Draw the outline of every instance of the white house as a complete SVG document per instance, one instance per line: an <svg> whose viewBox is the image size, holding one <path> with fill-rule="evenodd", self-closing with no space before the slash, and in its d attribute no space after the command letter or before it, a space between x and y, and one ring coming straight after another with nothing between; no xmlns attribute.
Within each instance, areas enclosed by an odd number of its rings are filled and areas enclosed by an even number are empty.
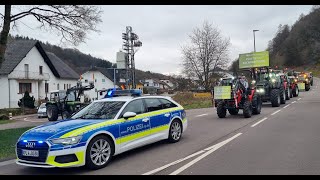
<svg viewBox="0 0 320 180"><path fill-rule="evenodd" d="M115 85L114 86L113 77L113 69L109 69L98 67L93 67L86 71L81 75L81 79L82 85L87 85L91 82L93 82L95 87L94 89L87 91L84 92L84 94L90 98L92 100L96 99L100 99L104 97L107 92L102 92L102 95L99 95L101 94L96 92L100 90L108 89L116 87L116 88L119 86ZM119 79L119 76L118 78L116 74L116 78ZM114 72L117 74L119 73Z"/></svg>
<svg viewBox="0 0 320 180"><path fill-rule="evenodd" d="M145 79L144 82L144 86L148 86L155 87L158 89L160 89L160 85L159 81L152 79Z"/></svg>
<svg viewBox="0 0 320 180"><path fill-rule="evenodd" d="M49 96L50 91L55 90L67 89L68 88L76 85L79 75L59 58L52 53L46 52L44 50L38 41L32 40L15 40L15 41L8 43L5 54L5 58L0 68L0 109L5 108L14 108L18 107L18 101L27 90L30 94L30 95L35 97L36 101L40 101Z"/></svg>

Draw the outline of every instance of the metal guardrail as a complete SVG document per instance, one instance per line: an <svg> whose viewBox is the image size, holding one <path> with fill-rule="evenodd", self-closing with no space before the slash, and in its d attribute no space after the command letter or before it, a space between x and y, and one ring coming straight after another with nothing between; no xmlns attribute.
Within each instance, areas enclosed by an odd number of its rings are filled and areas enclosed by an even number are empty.
<svg viewBox="0 0 320 180"><path fill-rule="evenodd" d="M39 80L49 80L50 78L50 77L49 73L44 73L40 74L39 72L23 71L15 70L16 71L12 71L8 76L9 79L22 79Z"/></svg>

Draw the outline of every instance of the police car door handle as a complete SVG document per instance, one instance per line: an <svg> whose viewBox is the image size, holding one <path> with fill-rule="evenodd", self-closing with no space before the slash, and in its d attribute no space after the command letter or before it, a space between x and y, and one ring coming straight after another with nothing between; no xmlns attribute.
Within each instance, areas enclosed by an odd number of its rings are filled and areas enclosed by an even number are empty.
<svg viewBox="0 0 320 180"><path fill-rule="evenodd" d="M143 122L145 122L149 121L149 118L146 118L142 119Z"/></svg>
<svg viewBox="0 0 320 180"><path fill-rule="evenodd" d="M170 115L170 113L166 113L165 115L164 113L164 116L169 117Z"/></svg>

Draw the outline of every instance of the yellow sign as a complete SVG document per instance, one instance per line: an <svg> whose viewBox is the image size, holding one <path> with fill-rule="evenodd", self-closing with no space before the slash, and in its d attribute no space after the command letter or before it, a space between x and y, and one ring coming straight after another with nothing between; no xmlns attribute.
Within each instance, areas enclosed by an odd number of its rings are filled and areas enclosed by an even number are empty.
<svg viewBox="0 0 320 180"><path fill-rule="evenodd" d="M215 87L214 88L214 99L231 99L231 86L217 86Z"/></svg>
<svg viewBox="0 0 320 180"><path fill-rule="evenodd" d="M193 93L193 97L196 98L211 98L212 97L211 93L207 92L209 93Z"/></svg>
<svg viewBox="0 0 320 180"><path fill-rule="evenodd" d="M241 69L245 68L249 68L260 67L269 66L269 52L267 51L263 51L261 52L257 52L242 54L239 55L239 68Z"/></svg>
<svg viewBox="0 0 320 180"><path fill-rule="evenodd" d="M305 90L305 83L298 83L298 89L301 90Z"/></svg>

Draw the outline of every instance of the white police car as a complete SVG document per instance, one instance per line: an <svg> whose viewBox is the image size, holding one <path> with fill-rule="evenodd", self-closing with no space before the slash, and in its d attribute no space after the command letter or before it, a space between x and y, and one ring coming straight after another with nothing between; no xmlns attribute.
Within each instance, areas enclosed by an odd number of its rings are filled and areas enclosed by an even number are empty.
<svg viewBox="0 0 320 180"><path fill-rule="evenodd" d="M122 93L129 93L138 95L142 92L136 89L131 91L111 91L106 94L110 97L95 101L74 115L69 119L48 123L29 130L22 134L16 145L17 164L36 167L63 167L80 166L85 165L89 168L94 169L98 169L106 166L113 156L135 148L168 138L169 142L175 142L179 141L187 126L186 114L183 107L169 97L155 96L118 96Z"/></svg>

